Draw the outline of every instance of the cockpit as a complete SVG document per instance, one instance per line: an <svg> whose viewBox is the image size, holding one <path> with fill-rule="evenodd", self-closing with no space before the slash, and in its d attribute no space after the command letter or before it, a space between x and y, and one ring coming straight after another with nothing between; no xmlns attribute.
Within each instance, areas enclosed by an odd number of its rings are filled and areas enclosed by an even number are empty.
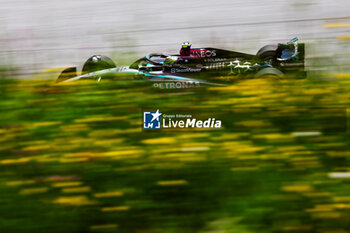
<svg viewBox="0 0 350 233"><path fill-rule="evenodd" d="M150 53L152 54L148 54L144 57L139 59L130 65L130 68L135 69L149 71L153 71L162 70L162 67L164 62L168 56L162 54Z"/></svg>

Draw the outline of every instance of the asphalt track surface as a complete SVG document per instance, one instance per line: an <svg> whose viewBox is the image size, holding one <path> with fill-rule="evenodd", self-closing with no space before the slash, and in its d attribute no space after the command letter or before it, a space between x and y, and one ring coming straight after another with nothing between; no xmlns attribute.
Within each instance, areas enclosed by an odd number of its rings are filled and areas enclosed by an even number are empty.
<svg viewBox="0 0 350 233"><path fill-rule="evenodd" d="M344 47L344 41L336 38L349 35L349 14L350 2L345 0L331 1L310 1L306 2L297 0L289 1L229 1L225 0L200 2L182 0L171 3L162 1L142 2L112 1L78 1L72 2L67 0L59 1L37 1L29 3L2 0L0 25L3 29L0 33L0 57L2 65L13 65L22 69L22 73L33 73L49 67L61 67L80 64L93 54L104 54L116 59L119 63L126 64L139 57L151 52L176 53L182 41L188 40L192 42L194 46L202 47L206 46L224 48L255 54L259 48L266 44L286 41L295 36L299 36L301 41L308 43L308 56L312 58L316 57L341 58L348 55L348 43Z"/></svg>

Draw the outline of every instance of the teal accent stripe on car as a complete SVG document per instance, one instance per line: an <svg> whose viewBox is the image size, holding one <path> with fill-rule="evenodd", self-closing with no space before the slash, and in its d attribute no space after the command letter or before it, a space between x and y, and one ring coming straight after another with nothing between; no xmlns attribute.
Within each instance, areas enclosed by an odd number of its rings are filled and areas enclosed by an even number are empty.
<svg viewBox="0 0 350 233"><path fill-rule="evenodd" d="M184 77L165 75L160 75L145 73L142 74L146 76L156 77L167 78L171 79L175 79L189 81L197 81L202 82L201 80L193 79L186 78Z"/></svg>

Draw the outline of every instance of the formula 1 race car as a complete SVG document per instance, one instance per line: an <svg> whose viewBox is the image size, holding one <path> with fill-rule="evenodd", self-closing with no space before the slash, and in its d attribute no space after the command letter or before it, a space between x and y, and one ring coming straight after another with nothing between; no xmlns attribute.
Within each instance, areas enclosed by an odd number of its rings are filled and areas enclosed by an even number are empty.
<svg viewBox="0 0 350 233"><path fill-rule="evenodd" d="M304 44L298 43L298 38L294 38L286 43L271 44L263 47L254 55L231 51L213 48L202 48L190 49L188 56L180 55L168 55L152 53L140 58L129 66L117 67L113 60L103 55L94 55L85 62L81 74L78 76L76 67L71 67L66 69L61 73L56 82L69 82L77 80L92 79L98 82L104 79L110 79L114 80L123 79L143 79L153 82L153 87L164 88L180 88L195 87L211 85L221 85L237 78L257 78L268 77L281 78L290 77L303 78L307 76L304 70L304 60L305 55Z"/></svg>

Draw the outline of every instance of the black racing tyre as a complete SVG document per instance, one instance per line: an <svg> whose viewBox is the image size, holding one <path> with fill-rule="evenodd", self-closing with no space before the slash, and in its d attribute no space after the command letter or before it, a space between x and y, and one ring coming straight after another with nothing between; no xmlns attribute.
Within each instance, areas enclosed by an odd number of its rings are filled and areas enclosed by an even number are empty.
<svg viewBox="0 0 350 233"><path fill-rule="evenodd" d="M113 60L106 56L102 55L95 55L91 57L84 63L84 65L82 69L82 73L88 73L106 69L115 68L116 66L116 65Z"/></svg>
<svg viewBox="0 0 350 233"><path fill-rule="evenodd" d="M284 73L279 70L275 68L269 67L268 67L261 70L255 74L255 78L262 78L275 79L279 79L284 78Z"/></svg>
<svg viewBox="0 0 350 233"><path fill-rule="evenodd" d="M276 55L278 47L278 45L276 44L269 44L271 45L266 45L261 48L256 54L260 59L265 60L267 61L276 59Z"/></svg>

